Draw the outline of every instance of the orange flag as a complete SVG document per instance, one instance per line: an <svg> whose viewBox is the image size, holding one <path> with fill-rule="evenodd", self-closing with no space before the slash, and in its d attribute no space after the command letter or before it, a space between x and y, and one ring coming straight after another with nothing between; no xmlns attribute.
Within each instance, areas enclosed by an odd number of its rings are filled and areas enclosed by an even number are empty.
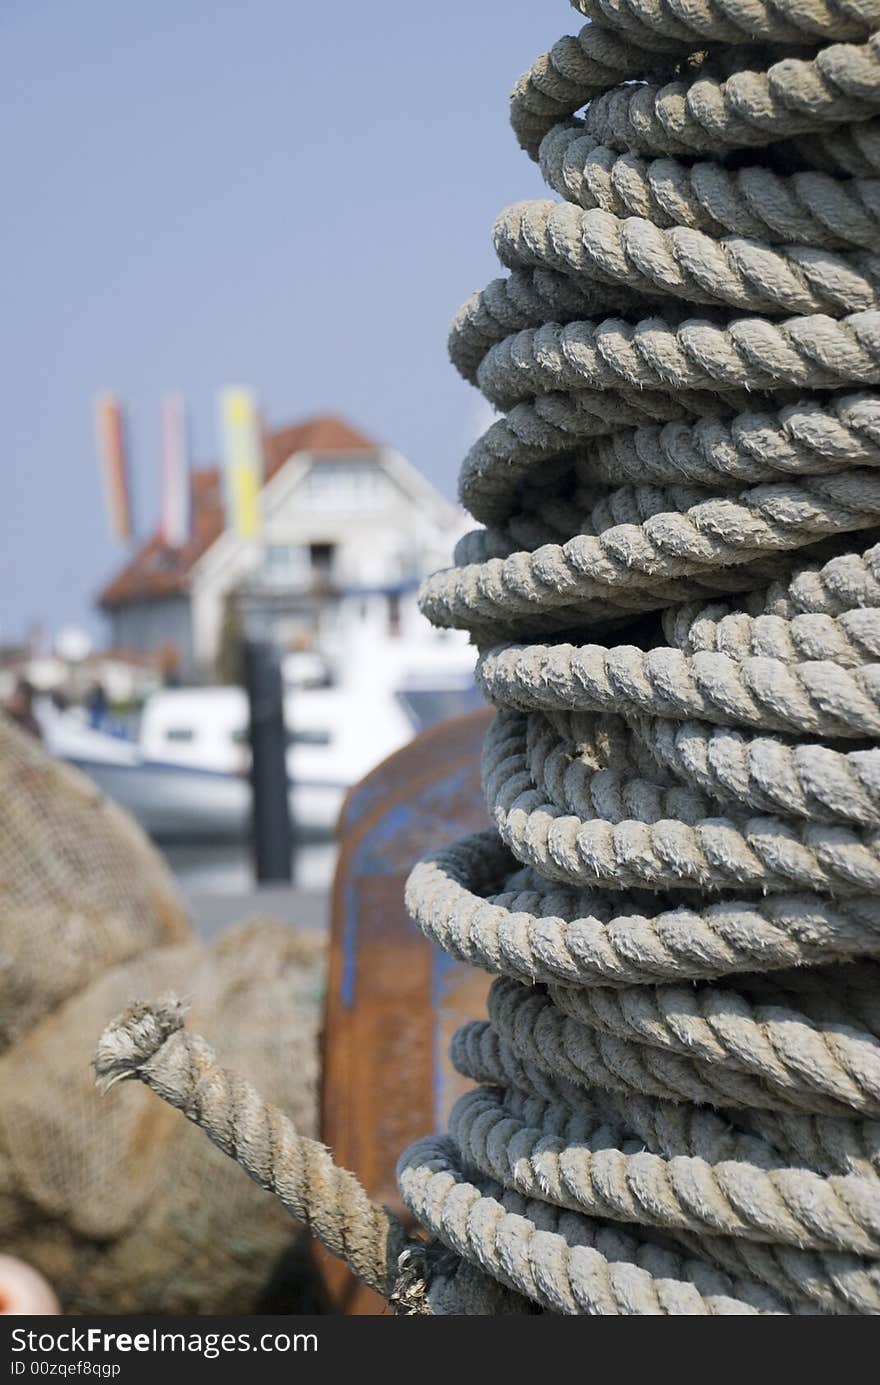
<svg viewBox="0 0 880 1385"><path fill-rule="evenodd" d="M125 423L121 401L113 394L105 393L98 396L95 402L95 423L108 524L111 536L116 542L123 543L133 536L132 510L129 481Z"/></svg>

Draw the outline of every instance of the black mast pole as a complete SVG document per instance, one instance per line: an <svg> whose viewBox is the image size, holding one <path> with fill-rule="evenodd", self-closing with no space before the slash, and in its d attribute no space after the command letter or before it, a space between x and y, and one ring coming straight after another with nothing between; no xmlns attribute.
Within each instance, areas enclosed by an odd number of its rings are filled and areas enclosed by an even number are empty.
<svg viewBox="0 0 880 1385"><path fill-rule="evenodd" d="M252 839L256 878L259 883L291 882L291 830L289 809L284 702L280 662L274 645L268 641L245 640L244 671L250 710L250 725L252 804Z"/></svg>

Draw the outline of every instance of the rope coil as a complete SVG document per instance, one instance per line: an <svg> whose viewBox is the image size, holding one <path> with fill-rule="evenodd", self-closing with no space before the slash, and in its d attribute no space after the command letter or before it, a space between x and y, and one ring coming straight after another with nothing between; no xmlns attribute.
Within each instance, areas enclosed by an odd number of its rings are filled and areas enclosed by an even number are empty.
<svg viewBox="0 0 880 1385"><path fill-rule="evenodd" d="M469 300L452 324L452 361L504 414L472 448L461 469L460 497L484 527L460 542L453 567L426 582L421 605L433 623L467 628L480 647L478 681L499 712L483 748L483 789L497 828L439 851L411 872L406 903L420 929L453 955L495 973L487 1021L467 1025L453 1040L454 1064L479 1085L456 1104L447 1136L422 1141L402 1156L398 1177L405 1202L442 1243L545 1311L572 1313L875 1313L880 1311L880 836L880 550L875 496L880 414L880 309L874 257L880 223L880 10L875 4L575 0L588 25L537 62L513 92L512 126L560 200L516 204L497 221L494 245L509 274Z"/></svg>

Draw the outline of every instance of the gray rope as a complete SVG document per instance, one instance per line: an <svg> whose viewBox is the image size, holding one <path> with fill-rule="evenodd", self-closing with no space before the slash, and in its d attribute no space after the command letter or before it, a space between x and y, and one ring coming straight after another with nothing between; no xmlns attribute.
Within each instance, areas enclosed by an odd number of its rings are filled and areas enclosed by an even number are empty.
<svg viewBox="0 0 880 1385"><path fill-rule="evenodd" d="M336 1165L325 1146L298 1133L289 1118L275 1106L266 1103L247 1079L221 1066L207 1042L183 1029L185 1007L172 995L151 1004L136 1003L115 1018L100 1037L94 1061L97 1084L103 1093L124 1080L139 1080L204 1131L223 1152L236 1160L253 1181L273 1194L333 1254L342 1259L365 1284L387 1298L398 1315L421 1315L462 1311L463 1302L478 1313L529 1312L531 1305L436 1246L411 1237L394 1214L371 1200L354 1174Z"/></svg>
<svg viewBox="0 0 880 1385"><path fill-rule="evenodd" d="M837 178L823 171L805 170L785 176L758 163L730 170L721 162L703 161L688 164L668 158L646 159L636 155L615 153L586 136L579 124L555 126L542 141L539 153L541 171L548 185L569 202L586 209L596 208L620 217L644 217L658 228L687 227L721 238L727 234L773 244L834 249L862 248L874 251L880 215L880 186L875 178Z"/></svg>
<svg viewBox="0 0 880 1385"><path fill-rule="evenodd" d="M880 201L880 6L816 0L575 0L588 26L552 48L516 86L511 109L515 132L562 200L517 204L497 221L494 243L508 274L468 301L451 328L452 360L503 414L469 452L460 475L461 498L483 527L459 542L453 567L425 583L421 605L434 624L465 627L480 647L478 681L498 713L485 741L482 782L495 829L444 848L414 867L406 903L419 928L453 956L494 973L488 1016L455 1035L453 1063L478 1085L455 1105L448 1135L420 1142L401 1157L398 1180L408 1207L450 1251L547 1312L577 1313L880 1313L880 644L880 320L875 259Z"/></svg>

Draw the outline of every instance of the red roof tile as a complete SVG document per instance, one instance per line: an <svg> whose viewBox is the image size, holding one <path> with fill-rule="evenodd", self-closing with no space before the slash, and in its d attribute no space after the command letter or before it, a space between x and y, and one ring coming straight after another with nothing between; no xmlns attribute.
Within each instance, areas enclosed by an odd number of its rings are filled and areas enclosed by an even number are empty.
<svg viewBox="0 0 880 1385"><path fill-rule="evenodd" d="M193 470L193 538L184 548L177 550L167 548L158 532L144 542L131 558L100 591L96 603L103 609L185 593L188 589L192 567L223 532L224 523L220 469L213 466ZM343 420L326 414L274 432L265 431L263 435L265 479L269 481L296 452L375 455L378 444Z"/></svg>

